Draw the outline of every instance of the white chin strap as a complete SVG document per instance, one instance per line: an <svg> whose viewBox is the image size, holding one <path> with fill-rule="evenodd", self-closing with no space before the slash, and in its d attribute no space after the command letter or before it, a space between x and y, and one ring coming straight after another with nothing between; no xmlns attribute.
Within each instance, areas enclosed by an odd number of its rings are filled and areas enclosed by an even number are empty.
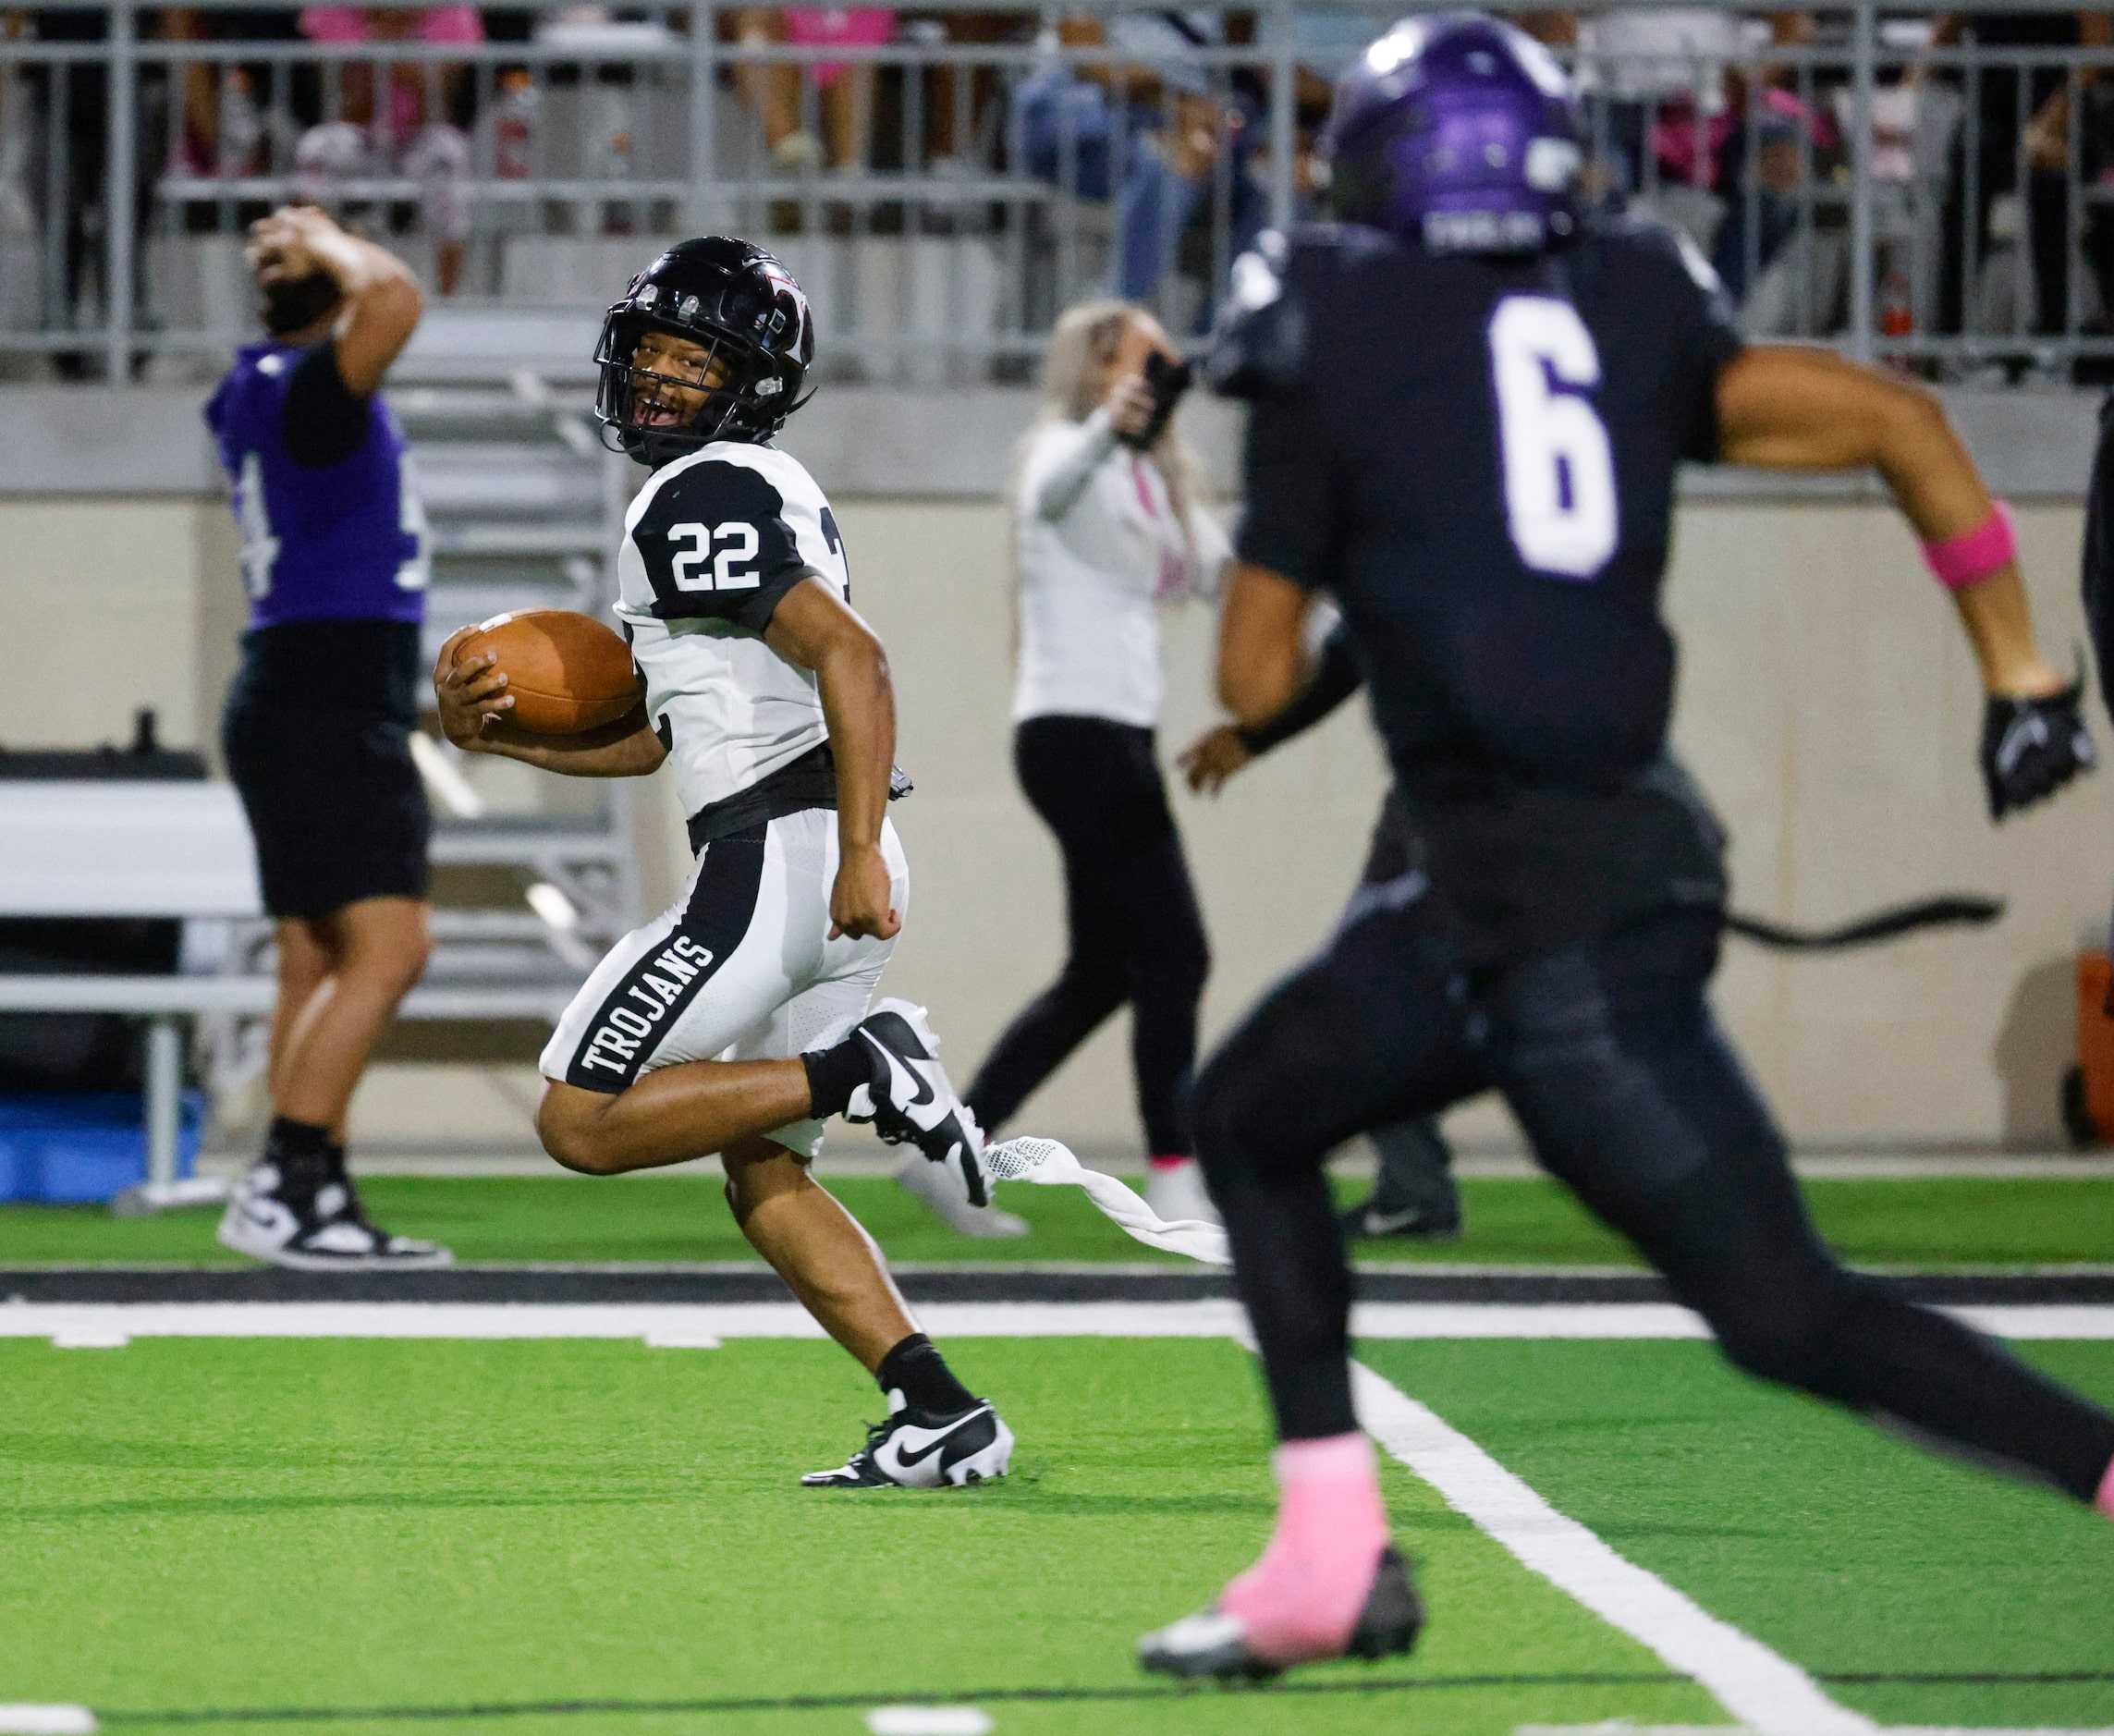
<svg viewBox="0 0 2114 1736"><path fill-rule="evenodd" d="M984 1155L986 1168L995 1180L1020 1180L1042 1185L1067 1184L1080 1186L1101 1211L1137 1241L1206 1264L1228 1265L1231 1263L1228 1238L1222 1227L1200 1220L1166 1221L1154 1213L1140 1194L1118 1180L1084 1167L1068 1146L1054 1140L1022 1136L989 1148Z"/></svg>

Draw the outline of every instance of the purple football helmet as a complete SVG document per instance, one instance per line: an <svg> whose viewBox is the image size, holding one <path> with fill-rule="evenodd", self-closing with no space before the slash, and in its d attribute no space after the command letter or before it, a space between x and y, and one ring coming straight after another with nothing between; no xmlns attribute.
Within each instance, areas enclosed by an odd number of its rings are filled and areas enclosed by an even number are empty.
<svg viewBox="0 0 2114 1736"><path fill-rule="evenodd" d="M1568 77L1547 49L1512 25L1472 12L1407 18L1372 43L1338 82L1321 147L1330 170L1331 202L1342 219L1388 229L1436 251L1519 252L1538 251L1567 238L1577 228L1581 130L1576 99Z"/></svg>

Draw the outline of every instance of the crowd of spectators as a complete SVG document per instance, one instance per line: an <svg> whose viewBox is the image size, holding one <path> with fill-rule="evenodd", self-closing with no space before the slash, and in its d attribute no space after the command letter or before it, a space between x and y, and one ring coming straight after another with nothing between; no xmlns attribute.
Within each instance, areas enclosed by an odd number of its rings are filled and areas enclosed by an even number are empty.
<svg viewBox="0 0 2114 1736"><path fill-rule="evenodd" d="M923 14L884 6L718 8L724 81L757 134L763 174L800 183L800 198L766 207L768 226L813 221L813 202L902 201L874 177L1014 176L1063 197L990 203L987 224L1024 226L1031 259L1054 257L1056 229L1087 236L1099 286L1201 328L1227 266L1271 211L1271 15L1201 7L1064 17L1025 10ZM287 189L425 241L440 294L461 287L480 177L544 177L537 103L548 87L583 79L601 100L581 112L596 141L568 154L564 178L618 182L633 172L627 44L682 37L690 10L312 6L297 10L165 8L139 14L141 33L198 53L141 79L137 223L228 228ZM2074 89L2060 67L1994 68L1973 79L1920 53L1973 40L1987 50L2114 45L2114 13L1890 14L1875 125L1882 330L1888 335L2105 330L2114 284L2114 83L2086 72ZM1690 232L1760 333L1829 335L1847 318L1848 15L1674 7L1519 14L1521 24L1577 61L1591 118L1594 196L1642 203ZM0 70L0 226L41 234L45 300L71 310L100 295L109 92L104 66L89 58ZM1316 207L1314 142L1333 80L1375 27L1363 14L1303 9L1291 15L1295 210ZM474 45L533 40L579 43L582 65L471 66L432 54L391 61L385 44ZM108 31L105 12L54 8L0 11L0 38L92 43ZM876 63L859 55L885 43L992 45L988 65ZM372 58L245 60L244 43L375 46ZM631 208L608 199L587 205L605 230L633 227ZM1050 287L1049 304L1096 286L1076 280Z"/></svg>

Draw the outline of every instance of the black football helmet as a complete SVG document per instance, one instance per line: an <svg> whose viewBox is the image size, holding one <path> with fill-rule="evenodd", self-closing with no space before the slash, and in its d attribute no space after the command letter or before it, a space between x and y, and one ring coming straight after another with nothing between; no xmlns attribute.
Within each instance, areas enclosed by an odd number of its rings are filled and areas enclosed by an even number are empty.
<svg viewBox="0 0 2114 1736"><path fill-rule="evenodd" d="M683 240L661 254L633 279L623 300L607 310L595 358L601 373L595 412L622 450L651 465L664 464L715 440L766 441L806 399L800 393L814 352L813 326L805 296L787 268L766 251L738 238L714 236ZM700 345L728 372L686 422L658 422L657 384L695 390L702 378L658 374L634 365L638 345L649 332L661 332Z"/></svg>

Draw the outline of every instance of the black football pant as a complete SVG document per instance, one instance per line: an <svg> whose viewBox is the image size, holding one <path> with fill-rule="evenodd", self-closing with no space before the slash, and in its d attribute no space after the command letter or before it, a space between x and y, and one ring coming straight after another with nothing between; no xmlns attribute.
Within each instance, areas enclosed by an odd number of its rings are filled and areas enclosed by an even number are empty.
<svg viewBox="0 0 2114 1736"><path fill-rule="evenodd" d="M1066 886L1069 952L1058 979L1015 1019L981 1066L966 1097L984 1129L994 1131L1099 1026L1128 1000L1132 1012L1132 1056L1138 1102L1151 1155L1187 1155L1192 1149L1189 1113L1198 1009L1210 962L1204 931L1156 759L1153 731L1096 717L1048 716L1026 720L1015 732L1015 764L1024 791L1060 845Z"/></svg>
<svg viewBox="0 0 2114 1736"><path fill-rule="evenodd" d="M1351 1281L1320 1167L1329 1150L1363 1128L1443 1106L1485 1087L1502 1092L1545 1167L1663 1272L1679 1299L1706 1318L1729 1359L1749 1373L1890 1420L1926 1439L2092 1498L2114 1455L2114 1420L1947 1316L1905 1302L1888 1283L1844 1271L1812 1229L1770 1116L1718 1033L1704 997L1720 932L1715 910L1671 911L1600 941L1487 974L1448 969L1412 877L1361 892L1326 952L1274 989L1209 1060L1194 1094L1199 1155L1232 1241L1237 1288L1253 1321L1282 1437L1313 1439L1354 1428L1347 1364Z"/></svg>
<svg viewBox="0 0 2114 1736"><path fill-rule="evenodd" d="M1417 1116L1368 1130L1378 1161L1373 1193L1357 1213L1387 1216L1411 1213L1427 1225L1437 1227L1460 1224L1460 1196L1451 1170L1452 1154L1434 1116ZM1369 886L1396 881L1422 867L1423 850L1399 793L1390 787L1373 833L1360 884Z"/></svg>

